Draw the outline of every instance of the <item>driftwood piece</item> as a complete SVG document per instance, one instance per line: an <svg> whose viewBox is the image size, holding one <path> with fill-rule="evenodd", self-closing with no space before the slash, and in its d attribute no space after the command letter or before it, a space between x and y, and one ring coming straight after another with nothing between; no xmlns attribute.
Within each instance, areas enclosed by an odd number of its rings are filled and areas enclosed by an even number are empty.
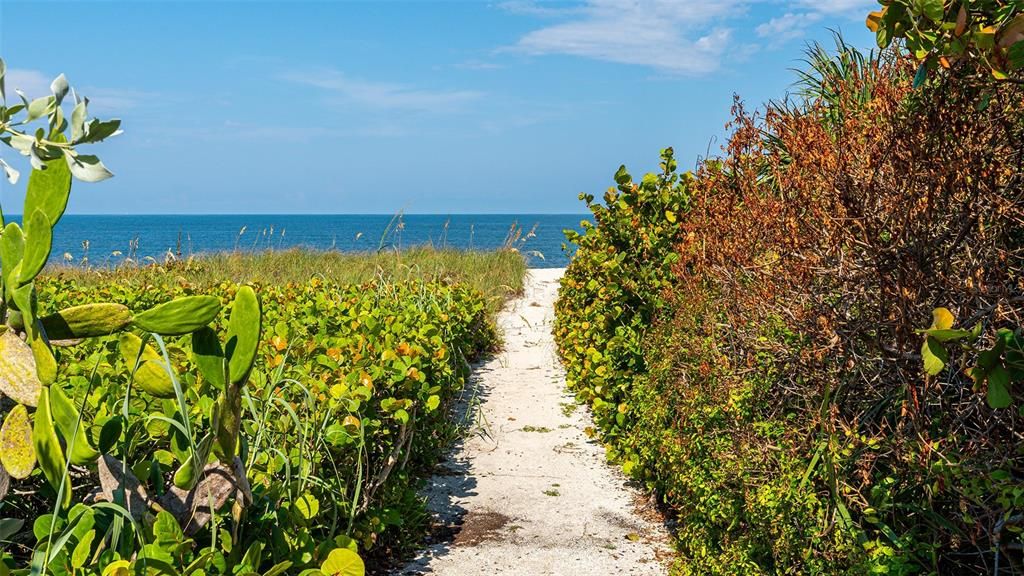
<svg viewBox="0 0 1024 576"><path fill-rule="evenodd" d="M233 494L244 506L248 506L252 501L251 491L244 472L244 467L239 458L235 457L233 470L218 462L209 464L205 467L197 484L189 491L174 487L158 499L158 504L174 516L187 534L192 535L208 523L213 513L226 505Z"/></svg>
<svg viewBox="0 0 1024 576"><path fill-rule="evenodd" d="M121 462L112 456L103 455L98 464L98 468L101 492L95 498L115 503L114 495L123 487L124 491L124 506L136 521L140 521L149 506L150 499L145 489L130 470L124 470Z"/></svg>

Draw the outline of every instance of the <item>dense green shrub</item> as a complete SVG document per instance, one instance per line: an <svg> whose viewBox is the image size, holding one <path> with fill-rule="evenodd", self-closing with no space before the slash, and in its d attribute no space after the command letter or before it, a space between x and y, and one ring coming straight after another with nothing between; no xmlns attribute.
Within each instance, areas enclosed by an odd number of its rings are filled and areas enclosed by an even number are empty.
<svg viewBox="0 0 1024 576"><path fill-rule="evenodd" d="M316 279L302 284L257 286L263 305L265 329L251 381L242 398L241 452L252 488L252 501L239 521L232 520L230 507L215 515L204 528L188 534L192 545L183 548L172 565L182 566L208 555L206 573L244 564L258 571L290 560L294 569L320 565L335 546L350 542L365 556L383 558L406 551L424 529L427 517L416 491L419 476L435 463L456 432L445 409L462 388L471 358L494 345L495 334L486 317L486 302L479 292L458 286L417 282L338 285ZM154 495L170 489L172 476L184 457L173 427L154 415L188 421L195 437L203 437L212 424L216 385L197 375L190 337L165 339L166 350L180 376L188 410L183 420L175 402L138 394L129 401L129 422L141 416L110 454L129 463L145 490ZM85 404L89 437L98 443L110 421L121 418L130 374L114 340L88 342L60 351L68 367L70 396ZM101 299L141 310L197 291L193 285L154 287L107 284L82 289L66 279L48 278L40 283L40 308L59 309ZM39 479L29 478L24 486L37 491L5 502L6 515L31 521L49 500L47 488ZM82 470L75 480L74 498L77 502L95 479L92 470ZM233 283L201 289L229 303L236 292ZM11 540L32 547L32 530L14 535ZM117 548L100 553L103 565L113 561ZM218 333L224 333L226 315L212 323ZM96 523L109 522L98 510ZM130 541L121 553L136 549Z"/></svg>
<svg viewBox="0 0 1024 576"><path fill-rule="evenodd" d="M881 9L867 15L867 25L876 35L878 45L885 49L898 40L920 63L917 74L919 83L927 76L929 69L955 69L962 74L964 68L986 70L996 79L1022 82L1021 71L1024 67L1024 5L1016 1L982 0L880 0Z"/></svg>
<svg viewBox="0 0 1024 576"><path fill-rule="evenodd" d="M630 332L642 335L637 360L617 373L592 376L565 328L611 312L625 300L569 297L558 306L561 350L577 390L615 380L628 423L605 438L633 476L646 482L678 517L679 574L1013 573L1020 565L1024 457L1019 448L1019 338L1024 209L1024 100L1018 87L959 82L954 74L912 88L915 63L893 52L867 59L842 48L833 61L812 60L817 68L803 78L820 83L801 103L771 105L753 116L737 103L729 144L722 159L704 163L688 187L689 202L675 232L677 261L670 273L654 265L662 291L657 309ZM580 244L578 270L595 270L604 246ZM991 366L1003 366L1007 380L993 381ZM953 334L951 315L968 331ZM978 340L970 347L954 343L959 337ZM931 340L948 340L941 352Z"/></svg>
<svg viewBox="0 0 1024 576"><path fill-rule="evenodd" d="M661 294L666 285L672 263L677 259L674 246L678 239L677 219L686 206L690 173L678 175L672 148L661 153L661 174L648 174L637 184L623 166L614 174L617 187L607 190L603 204L595 203L592 195L580 195L594 214L594 223L583 221L583 234L567 229L567 239L579 247L562 280L557 304L558 320L555 332L560 352L566 360L568 386L575 390L579 398L592 406L598 426L609 440L613 440L627 429L633 410L624 400L634 377L647 372L641 341L662 303Z"/></svg>

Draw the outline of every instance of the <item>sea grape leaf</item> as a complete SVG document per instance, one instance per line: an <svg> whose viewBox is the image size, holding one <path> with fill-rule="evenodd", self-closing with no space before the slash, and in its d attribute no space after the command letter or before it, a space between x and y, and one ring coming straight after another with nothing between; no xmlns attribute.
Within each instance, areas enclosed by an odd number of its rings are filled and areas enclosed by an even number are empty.
<svg viewBox="0 0 1024 576"><path fill-rule="evenodd" d="M927 336L922 347L922 355L925 370L928 374L933 376L942 371L948 361L948 353L941 342L930 336Z"/></svg>

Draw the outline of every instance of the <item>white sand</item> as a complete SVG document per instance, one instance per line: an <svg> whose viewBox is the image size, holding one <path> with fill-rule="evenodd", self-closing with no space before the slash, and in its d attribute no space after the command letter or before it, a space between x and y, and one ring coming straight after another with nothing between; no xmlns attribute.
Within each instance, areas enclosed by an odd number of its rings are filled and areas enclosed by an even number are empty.
<svg viewBox="0 0 1024 576"><path fill-rule="evenodd" d="M504 333L505 349L501 354L474 370L473 384L469 386L471 416L475 416L477 433L466 439L430 482L427 494L439 524L432 546L398 574L435 574L455 576L510 574L529 576L552 575L665 575L665 559L670 558L667 533L655 515L645 508L641 495L627 484L621 472L605 463L604 449L583 433L591 423L584 407L578 407L567 416L564 407L572 403L551 335L558 281L564 269L531 270L523 296L509 303L499 320Z"/></svg>

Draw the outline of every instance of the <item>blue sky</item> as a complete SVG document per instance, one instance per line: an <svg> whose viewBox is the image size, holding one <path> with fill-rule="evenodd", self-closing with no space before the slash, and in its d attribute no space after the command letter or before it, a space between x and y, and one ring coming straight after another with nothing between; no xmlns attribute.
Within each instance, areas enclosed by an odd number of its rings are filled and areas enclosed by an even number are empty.
<svg viewBox="0 0 1024 576"><path fill-rule="evenodd" d="M869 48L873 42L862 21L873 0L590 0L578 2L483 1L347 2L256 1L244 2L55 2L0 0L0 54L8 62L8 93L18 86L30 95L45 95L51 78L62 72L91 102L90 111L102 118L121 117L125 134L93 148L117 176L100 184L75 184L71 213L395 213L543 213L582 212L579 192L603 193L620 163L637 175L655 168L659 149L673 145L684 168L721 145L734 92L752 105L786 94L806 41L829 41L828 28L839 28L854 44ZM20 206L25 180L17 185L0 184L4 207ZM0 154L21 169L28 163L5 148Z"/></svg>

